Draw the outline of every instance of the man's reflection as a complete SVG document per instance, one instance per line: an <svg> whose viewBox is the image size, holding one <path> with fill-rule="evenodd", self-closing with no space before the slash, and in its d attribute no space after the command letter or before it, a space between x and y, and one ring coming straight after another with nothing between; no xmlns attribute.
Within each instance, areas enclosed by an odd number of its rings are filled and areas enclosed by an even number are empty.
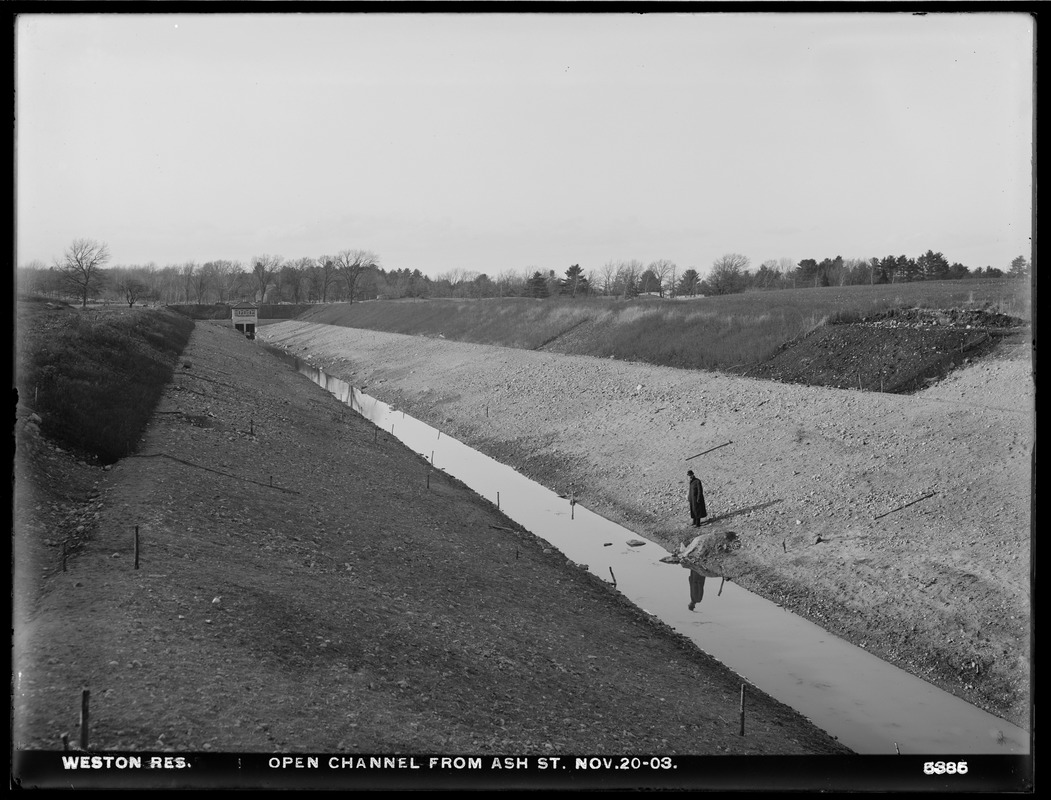
<svg viewBox="0 0 1051 800"><path fill-rule="evenodd" d="M683 566L689 570L690 602L688 606L690 611L694 611L696 605L702 601L704 594L705 581L707 577L717 577L711 573L684 564Z"/></svg>

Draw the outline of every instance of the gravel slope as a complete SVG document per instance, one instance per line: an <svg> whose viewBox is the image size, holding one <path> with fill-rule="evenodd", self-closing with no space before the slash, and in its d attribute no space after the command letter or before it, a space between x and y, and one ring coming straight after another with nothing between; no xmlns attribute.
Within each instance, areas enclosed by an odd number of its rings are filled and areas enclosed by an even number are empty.
<svg viewBox="0 0 1051 800"><path fill-rule="evenodd" d="M575 492L580 503L669 548L692 538L685 498L685 470L692 467L703 480L713 529L735 531L743 542L734 570L738 582L922 677L1023 727L1029 728L1031 451L1034 438L1034 394L1029 361L1021 355L983 359L920 393L906 396L810 387L575 356L483 346L287 320L261 328L261 339L289 350L563 493ZM733 442L700 457L702 450Z"/></svg>

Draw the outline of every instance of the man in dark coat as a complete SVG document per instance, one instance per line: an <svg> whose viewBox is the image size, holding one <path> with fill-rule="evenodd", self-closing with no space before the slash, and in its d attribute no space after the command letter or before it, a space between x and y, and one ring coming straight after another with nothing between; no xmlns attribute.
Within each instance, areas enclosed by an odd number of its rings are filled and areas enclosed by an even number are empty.
<svg viewBox="0 0 1051 800"><path fill-rule="evenodd" d="M691 469L687 473L689 479L688 494L691 518L693 527L699 527L701 519L707 516L702 484Z"/></svg>

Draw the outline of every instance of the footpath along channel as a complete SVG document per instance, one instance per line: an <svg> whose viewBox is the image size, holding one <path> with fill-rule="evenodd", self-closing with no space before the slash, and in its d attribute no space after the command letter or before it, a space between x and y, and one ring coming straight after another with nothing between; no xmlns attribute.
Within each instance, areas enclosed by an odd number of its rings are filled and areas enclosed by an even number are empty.
<svg viewBox="0 0 1051 800"><path fill-rule="evenodd" d="M691 593L690 569L669 561L670 552L651 542L641 542L632 532L541 485L434 428L370 396L304 360L271 347L297 370L424 457L435 468L457 478L574 562L613 585L631 601L695 642L697 646L767 693L795 709L860 754L1028 754L1030 738L1025 731L899 669L729 581L708 575L700 598Z"/></svg>

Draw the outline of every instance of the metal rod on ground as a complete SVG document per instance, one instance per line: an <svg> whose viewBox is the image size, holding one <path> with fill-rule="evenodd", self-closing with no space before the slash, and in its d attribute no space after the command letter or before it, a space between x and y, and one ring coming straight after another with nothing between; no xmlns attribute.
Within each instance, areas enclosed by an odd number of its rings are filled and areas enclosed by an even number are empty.
<svg viewBox="0 0 1051 800"><path fill-rule="evenodd" d="M441 434L440 429L437 433L437 439L440 440L440 436Z"/></svg>
<svg viewBox="0 0 1051 800"><path fill-rule="evenodd" d="M431 463L433 467L434 459L434 452L432 449L431 458Z"/></svg>
<svg viewBox="0 0 1051 800"><path fill-rule="evenodd" d="M80 720L80 746L82 750L88 750L89 712L89 701L90 691L85 688L82 692L82 700Z"/></svg>
<svg viewBox="0 0 1051 800"><path fill-rule="evenodd" d="M615 575L613 572L612 567L608 567L613 581L613 587L616 588L617 584L616 577L615 579Z"/></svg>
<svg viewBox="0 0 1051 800"><path fill-rule="evenodd" d="M498 490L497 495L497 504L498 510L500 507L500 494Z"/></svg>
<svg viewBox="0 0 1051 800"><path fill-rule="evenodd" d="M725 577L723 577L721 581L719 590L718 591L717 596L721 596L722 589L725 582Z"/></svg>
<svg viewBox="0 0 1051 800"><path fill-rule="evenodd" d="M742 682L740 694L740 730L739 735L743 736L745 731L745 685Z"/></svg>
<svg viewBox="0 0 1051 800"><path fill-rule="evenodd" d="M725 446L732 444L732 440L725 443L717 446L716 446L697 454L693 456L688 457L684 460L690 460Z"/></svg>
<svg viewBox="0 0 1051 800"><path fill-rule="evenodd" d="M139 554L140 550L139 545L139 527L135 525L134 540L134 568L139 570Z"/></svg>
<svg viewBox="0 0 1051 800"><path fill-rule="evenodd" d="M912 505L926 499L935 496L938 492L932 492L924 496L882 514L876 516L872 519L876 520Z"/></svg>

